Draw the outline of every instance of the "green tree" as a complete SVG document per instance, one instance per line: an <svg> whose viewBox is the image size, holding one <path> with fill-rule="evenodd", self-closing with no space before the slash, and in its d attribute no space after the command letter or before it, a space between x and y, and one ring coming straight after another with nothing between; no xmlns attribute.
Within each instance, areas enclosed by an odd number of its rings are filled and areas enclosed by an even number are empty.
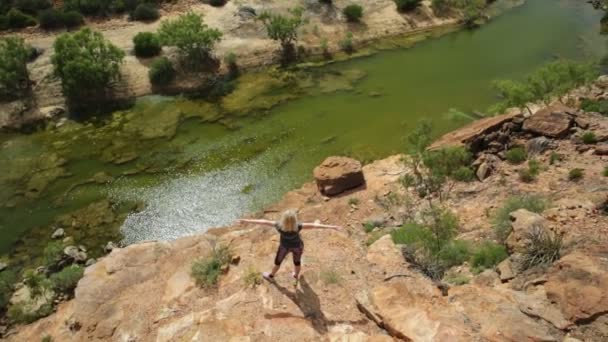
<svg viewBox="0 0 608 342"><path fill-rule="evenodd" d="M162 22L161 26L158 32L162 44L166 46L173 46L177 48L181 56L188 65L195 68L200 66L209 59L212 50L215 44L221 40L222 34L219 30L210 28L205 24L201 15L189 12L176 19Z"/></svg>
<svg viewBox="0 0 608 342"><path fill-rule="evenodd" d="M359 22L363 15L363 7L359 5L355 4L354 4L346 6L343 10L343 13L346 18L348 22Z"/></svg>
<svg viewBox="0 0 608 342"><path fill-rule="evenodd" d="M58 37L54 44L54 54L51 58L55 73L61 80L64 94L70 101L72 105L104 99L111 84L120 78L120 66L125 55L123 51L106 40L101 33L85 28L73 34L65 33Z"/></svg>
<svg viewBox="0 0 608 342"><path fill-rule="evenodd" d="M21 95L25 90L29 89L30 84L27 64L29 53L29 49L21 38L14 37L0 38L0 96L5 97L11 97L16 95Z"/></svg>
<svg viewBox="0 0 608 342"><path fill-rule="evenodd" d="M139 32L133 39L135 55L139 57L150 57L157 56L162 50L161 44L158 35L152 32Z"/></svg>
<svg viewBox="0 0 608 342"><path fill-rule="evenodd" d="M404 12L411 11L415 9L421 4L422 0L394 0L395 3L397 7L398 11Z"/></svg>
<svg viewBox="0 0 608 342"><path fill-rule="evenodd" d="M295 54L294 42L296 42L298 37L297 30L303 23L302 17L303 9L298 7L289 10L290 16L285 16L269 12L263 12L258 18L264 25L266 29L268 37L276 41L279 41L283 52L284 61L292 60Z"/></svg>

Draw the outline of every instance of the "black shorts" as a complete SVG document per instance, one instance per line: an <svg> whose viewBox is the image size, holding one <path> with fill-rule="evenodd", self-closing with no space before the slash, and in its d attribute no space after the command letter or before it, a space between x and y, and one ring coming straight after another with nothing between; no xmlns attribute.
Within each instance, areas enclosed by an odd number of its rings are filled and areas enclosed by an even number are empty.
<svg viewBox="0 0 608 342"><path fill-rule="evenodd" d="M303 252L304 247L303 244L298 247L292 248L287 247L279 246L275 259L275 265L280 265L284 259L287 255L287 254L292 253L293 261L294 265L299 266L301 265L301 259Z"/></svg>

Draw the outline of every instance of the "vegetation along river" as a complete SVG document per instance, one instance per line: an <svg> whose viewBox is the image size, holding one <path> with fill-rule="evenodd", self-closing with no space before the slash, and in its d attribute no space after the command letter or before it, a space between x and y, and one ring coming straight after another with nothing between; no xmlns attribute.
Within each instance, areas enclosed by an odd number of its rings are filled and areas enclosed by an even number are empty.
<svg viewBox="0 0 608 342"><path fill-rule="evenodd" d="M311 169L329 155L350 155L365 161L404 151L403 137L422 118L432 119L437 134L456 128L472 119L467 113L485 110L497 100L490 84L496 79L520 77L554 58L599 59L607 47L599 32L600 12L580 0L531 0L474 31L458 31L421 42L410 48L387 50L369 56L316 68L285 71L271 70L239 77L234 92L218 100L210 101L154 96L139 99L133 108L90 122L69 122L30 135L6 134L0 136L0 254L26 255L26 251L41 250L55 228L63 227L78 243L86 245L92 255L101 254L103 245L110 240L128 243L146 239L171 239L229 223L245 213L254 211L276 200L286 192L311 179Z"/></svg>

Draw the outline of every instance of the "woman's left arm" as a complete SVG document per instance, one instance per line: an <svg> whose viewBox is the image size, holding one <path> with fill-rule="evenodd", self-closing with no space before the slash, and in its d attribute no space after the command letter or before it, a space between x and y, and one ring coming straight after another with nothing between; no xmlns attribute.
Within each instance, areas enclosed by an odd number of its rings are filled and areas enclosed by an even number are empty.
<svg viewBox="0 0 608 342"><path fill-rule="evenodd" d="M342 228L341 226L331 225L326 225L318 223L314 222L316 223L302 223L302 229L313 229L317 228L324 229L328 229L341 230Z"/></svg>

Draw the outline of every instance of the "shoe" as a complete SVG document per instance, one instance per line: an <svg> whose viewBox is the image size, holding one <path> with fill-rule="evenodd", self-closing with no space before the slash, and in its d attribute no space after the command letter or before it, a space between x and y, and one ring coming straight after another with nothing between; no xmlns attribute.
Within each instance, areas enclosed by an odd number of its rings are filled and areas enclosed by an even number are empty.
<svg viewBox="0 0 608 342"><path fill-rule="evenodd" d="M269 281L273 281L274 280L274 276L271 273L267 272L263 272L262 274L263 278Z"/></svg>
<svg viewBox="0 0 608 342"><path fill-rule="evenodd" d="M294 273L293 271L292 276L294 279L294 281L293 286L296 287L297 287L299 283L299 279L300 278L296 277L295 271Z"/></svg>

